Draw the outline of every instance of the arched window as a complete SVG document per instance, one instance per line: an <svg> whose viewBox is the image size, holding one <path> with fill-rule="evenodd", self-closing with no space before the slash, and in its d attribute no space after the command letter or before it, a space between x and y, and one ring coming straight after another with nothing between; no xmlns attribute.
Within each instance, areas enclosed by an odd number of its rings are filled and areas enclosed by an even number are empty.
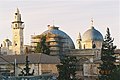
<svg viewBox="0 0 120 80"><path fill-rule="evenodd" d="M15 27L17 27L17 24L15 24Z"/></svg>
<svg viewBox="0 0 120 80"><path fill-rule="evenodd" d="M92 46L93 49L97 47L96 46L94 43Z"/></svg>

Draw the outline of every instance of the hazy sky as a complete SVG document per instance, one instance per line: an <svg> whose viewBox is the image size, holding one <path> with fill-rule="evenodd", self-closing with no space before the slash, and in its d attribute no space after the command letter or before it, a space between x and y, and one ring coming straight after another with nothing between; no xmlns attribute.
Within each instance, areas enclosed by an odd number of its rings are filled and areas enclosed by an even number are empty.
<svg viewBox="0 0 120 80"><path fill-rule="evenodd" d="M2 42L5 38L9 38L12 42L12 35L11 22L13 21L14 17L14 12L15 12L17 7L18 7L22 16L22 21L24 21L25 22L24 37L25 44L30 44L31 39L31 35L36 34L40 34L46 30L47 30L47 26L48 24L53 25L53 24L61 28L59 28L59 29L65 32L71 37L75 44L76 44L76 39L78 35L79 31L80 32L82 36L84 32L90 28L90 19L93 18L94 20L94 27L101 32L104 37L106 33L106 28L108 27L110 28L111 36L115 38L114 44L120 47L120 22L119 24L120 17L119 12L120 8L119 4L119 0L0 0L0 42Z"/></svg>

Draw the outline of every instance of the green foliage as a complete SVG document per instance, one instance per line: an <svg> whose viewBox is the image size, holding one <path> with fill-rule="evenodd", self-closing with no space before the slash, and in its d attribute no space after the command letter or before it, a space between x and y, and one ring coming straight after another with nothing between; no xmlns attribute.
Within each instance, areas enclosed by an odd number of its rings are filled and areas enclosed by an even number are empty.
<svg viewBox="0 0 120 80"><path fill-rule="evenodd" d="M75 72L77 71L76 67L76 63L79 61L75 58L77 57L71 56L65 56L61 58L61 63L62 64L58 65L57 66L59 73L58 80L77 80L75 77L76 73Z"/></svg>
<svg viewBox="0 0 120 80"><path fill-rule="evenodd" d="M42 36L40 41L41 42L37 43L37 46L35 50L36 53L43 53L49 55L50 54L50 50L46 42L46 36Z"/></svg>
<svg viewBox="0 0 120 80"><path fill-rule="evenodd" d="M116 47L117 46L113 46L113 41L115 40L111 38L113 37L110 36L109 28L107 28L107 33L103 42L102 46L101 55L101 59L102 63L100 65L99 70L100 68L100 73L99 80L113 80L112 77L113 74L115 69L116 69L116 65L114 64L116 60L116 58L114 54L115 54L114 51Z"/></svg>
<svg viewBox="0 0 120 80"><path fill-rule="evenodd" d="M34 69L31 74L30 71L31 68L29 68L29 63L28 56L27 54L26 59L25 68L23 69L19 75L20 76L33 76L34 74Z"/></svg>
<svg viewBox="0 0 120 80"><path fill-rule="evenodd" d="M115 68L112 75L110 76L112 76L111 79L112 80L120 80L120 65L118 66L117 66L116 70Z"/></svg>

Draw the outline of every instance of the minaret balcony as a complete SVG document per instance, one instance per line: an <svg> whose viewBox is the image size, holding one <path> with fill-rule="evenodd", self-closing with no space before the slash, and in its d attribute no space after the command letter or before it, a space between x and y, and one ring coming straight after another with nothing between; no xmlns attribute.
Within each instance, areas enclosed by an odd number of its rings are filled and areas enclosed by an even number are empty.
<svg viewBox="0 0 120 80"><path fill-rule="evenodd" d="M23 23L25 22L19 21L14 21L11 23Z"/></svg>

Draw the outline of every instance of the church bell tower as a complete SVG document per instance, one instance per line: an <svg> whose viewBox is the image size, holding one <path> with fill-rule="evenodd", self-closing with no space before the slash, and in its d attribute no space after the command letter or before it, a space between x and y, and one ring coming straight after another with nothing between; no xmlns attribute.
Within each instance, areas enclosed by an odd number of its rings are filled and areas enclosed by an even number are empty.
<svg viewBox="0 0 120 80"><path fill-rule="evenodd" d="M21 21L21 15L18 8L17 9L14 15L14 21L12 23L12 27L13 39L12 44L13 50L13 54L14 54L18 55L23 53L23 41L24 43L23 36L23 30L24 28L23 23L25 23Z"/></svg>

